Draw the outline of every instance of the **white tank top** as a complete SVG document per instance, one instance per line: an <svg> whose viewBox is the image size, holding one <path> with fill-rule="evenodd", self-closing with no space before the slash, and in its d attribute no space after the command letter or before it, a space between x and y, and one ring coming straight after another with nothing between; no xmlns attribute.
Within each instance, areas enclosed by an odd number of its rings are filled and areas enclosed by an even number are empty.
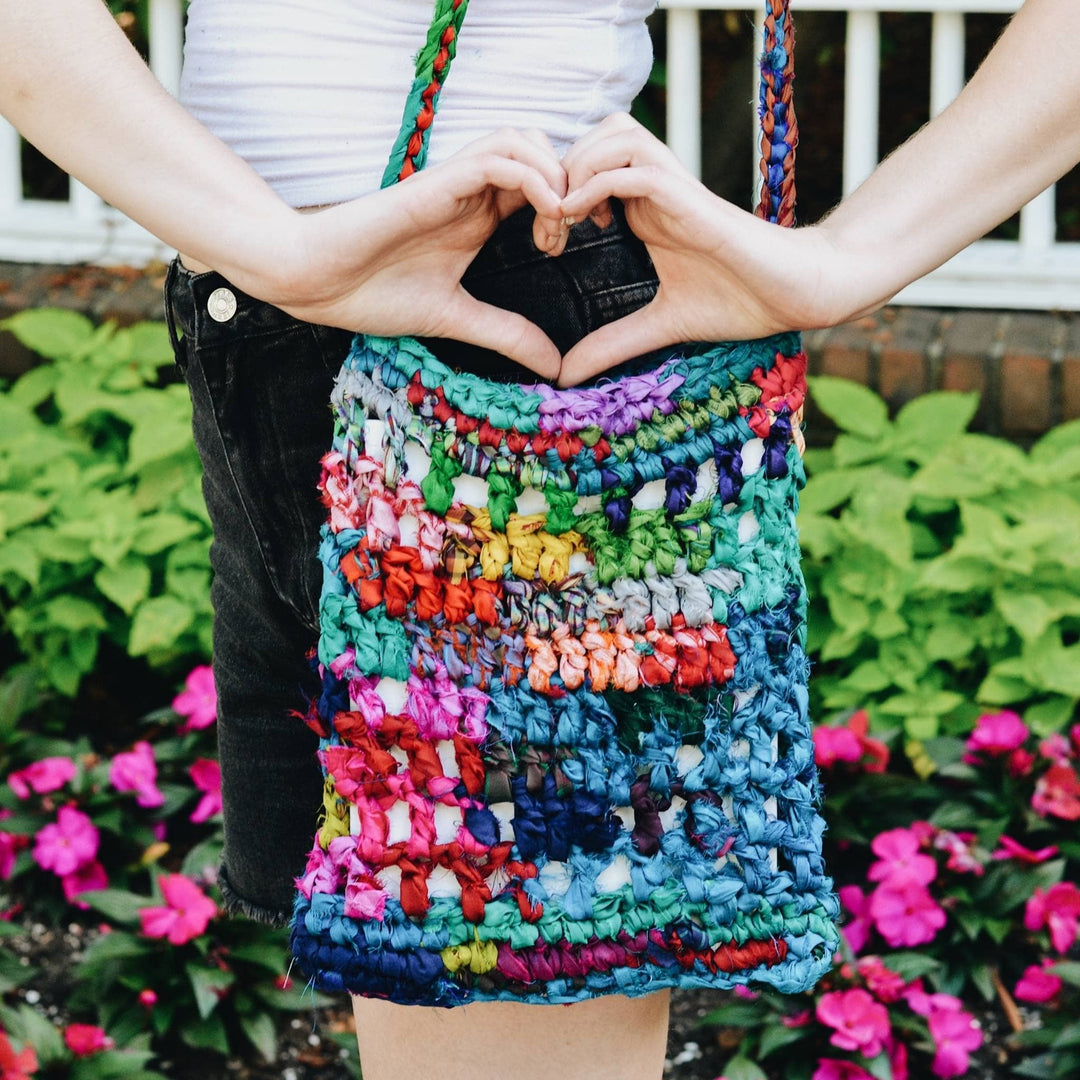
<svg viewBox="0 0 1080 1080"><path fill-rule="evenodd" d="M425 40L434 0L190 0L180 99L192 114L256 169L291 206L312 206L342 201L377 189L397 132L413 74L415 56ZM645 20L656 0L472 0L460 37L457 56L443 92L431 140L428 162L437 164L475 138L503 126L543 129L560 152L611 112L626 110L648 76L653 55Z"/></svg>

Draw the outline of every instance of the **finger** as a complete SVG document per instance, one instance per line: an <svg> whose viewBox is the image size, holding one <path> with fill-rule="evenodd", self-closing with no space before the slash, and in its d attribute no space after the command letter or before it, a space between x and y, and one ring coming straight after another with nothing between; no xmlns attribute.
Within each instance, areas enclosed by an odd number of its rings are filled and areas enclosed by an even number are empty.
<svg viewBox="0 0 1080 1080"><path fill-rule="evenodd" d="M673 343L672 331L664 314L664 303L659 297L649 304L614 322L604 325L581 340L563 357L558 382L559 387L572 386L600 374L625 361Z"/></svg>
<svg viewBox="0 0 1080 1080"><path fill-rule="evenodd" d="M562 157L563 166L568 170L579 158L587 155L596 144L618 133L645 129L627 113L622 112L609 115L606 119L592 128L576 141Z"/></svg>
<svg viewBox="0 0 1080 1080"><path fill-rule="evenodd" d="M635 198L649 198L661 209L669 209L671 204L671 177L655 166L628 166L600 172L586 180L581 186L571 190L561 202L561 210L564 216L575 220L581 220L590 214L595 207L612 197L624 200Z"/></svg>
<svg viewBox="0 0 1080 1080"><path fill-rule="evenodd" d="M544 379L553 380L559 373L561 362L559 350L540 328L520 315L479 301L469 295L464 289L460 289L457 302L449 315L449 324L441 335L492 350L532 370Z"/></svg>
<svg viewBox="0 0 1080 1080"><path fill-rule="evenodd" d="M627 167L653 166L682 175L687 175L686 171L673 153L659 140L642 129L634 131L620 131L594 143L585 153L577 155L571 162L564 162L570 191L581 187L594 175L601 172Z"/></svg>
<svg viewBox="0 0 1080 1080"><path fill-rule="evenodd" d="M494 188L508 192L520 192L539 214L552 220L561 220L562 216L558 196L545 177L535 168L506 156L494 153L484 153L469 157L463 157L454 162L454 168L449 175L450 193L457 198L472 197L487 188ZM447 159L446 166L450 165L452 159Z"/></svg>

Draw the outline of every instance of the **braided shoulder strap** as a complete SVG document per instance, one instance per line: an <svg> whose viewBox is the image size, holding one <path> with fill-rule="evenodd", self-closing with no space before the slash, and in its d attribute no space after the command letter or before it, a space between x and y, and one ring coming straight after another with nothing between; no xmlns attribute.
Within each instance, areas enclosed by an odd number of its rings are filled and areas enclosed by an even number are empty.
<svg viewBox="0 0 1080 1080"><path fill-rule="evenodd" d="M793 226L795 218L795 150L798 140L798 129L793 100L794 58L794 27L789 8L789 0L766 0L763 52L760 63L759 111L761 130L761 156L760 169L763 179L760 202L755 211L758 216L785 226Z"/></svg>
<svg viewBox="0 0 1080 1080"><path fill-rule="evenodd" d="M765 0L766 11L759 98L762 192L756 215L785 226L794 225L795 191L794 167L798 130L793 101L794 53L794 28L787 0ZM402 125L382 179L382 187L390 186L422 168L426 159L430 133L441 90L456 53L457 39L470 0L437 0L424 48L418 53L413 84L405 104Z"/></svg>

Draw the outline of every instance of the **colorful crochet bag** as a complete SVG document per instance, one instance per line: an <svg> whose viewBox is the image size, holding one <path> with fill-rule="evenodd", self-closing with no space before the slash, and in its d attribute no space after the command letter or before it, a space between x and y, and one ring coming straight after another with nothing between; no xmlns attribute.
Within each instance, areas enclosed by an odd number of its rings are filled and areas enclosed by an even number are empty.
<svg viewBox="0 0 1080 1080"><path fill-rule="evenodd" d="M823 868L803 629L806 604L794 517L802 476L800 426L805 363L797 334L763 340L672 348L631 370L576 389L497 383L452 371L415 340L357 336L332 393L337 428L320 484L330 513L320 549L325 571L318 656L324 691L307 720L319 734L326 808L297 898L291 944L298 963L317 987L440 1007L494 999L563 1004L607 993L636 995L671 986L724 988L757 981L791 992L807 989L828 969L838 942L836 898ZM793 206L792 30L785 0L768 3L762 78L764 217L791 222ZM451 63L467 0L439 0L386 183L420 168L441 84Z"/></svg>

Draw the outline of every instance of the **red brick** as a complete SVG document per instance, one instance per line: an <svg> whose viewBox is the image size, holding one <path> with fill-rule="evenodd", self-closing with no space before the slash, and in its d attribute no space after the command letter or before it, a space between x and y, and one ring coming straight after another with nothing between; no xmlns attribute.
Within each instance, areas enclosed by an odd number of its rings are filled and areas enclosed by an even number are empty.
<svg viewBox="0 0 1080 1080"><path fill-rule="evenodd" d="M1062 361L1062 420L1070 420L1080 418L1080 315L1073 315L1070 319Z"/></svg>
<svg viewBox="0 0 1080 1080"><path fill-rule="evenodd" d="M1004 349L1001 361L1001 429L1004 434L1015 437L1038 436L1056 423L1058 418L1058 402L1054 384L1054 356L1060 353L1065 325L1058 317L1041 313L1016 313L1009 316L1004 335Z"/></svg>
<svg viewBox="0 0 1080 1080"><path fill-rule="evenodd" d="M962 310L950 314L943 322L940 388L945 390L974 391L980 393L980 403L971 426L975 430L998 430L998 402L1000 395L995 357L999 353L1006 319L998 312Z"/></svg>

